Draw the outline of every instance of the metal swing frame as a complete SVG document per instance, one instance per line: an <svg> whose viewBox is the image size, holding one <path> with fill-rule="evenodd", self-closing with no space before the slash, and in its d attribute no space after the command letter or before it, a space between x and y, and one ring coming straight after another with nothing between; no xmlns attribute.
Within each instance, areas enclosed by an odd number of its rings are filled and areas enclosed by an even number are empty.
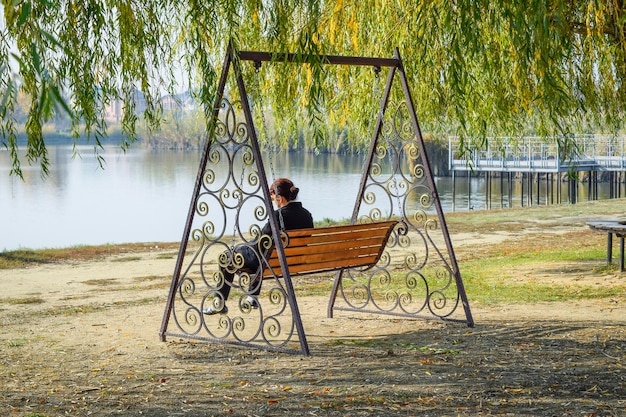
<svg viewBox="0 0 626 417"><path fill-rule="evenodd" d="M310 353L285 253L288 241L274 215L266 173L241 70L241 62L308 63L307 58L296 54L253 51L235 51L229 43L227 50L214 104L207 142L203 151L159 334L162 341L168 336L210 341L306 355ZM469 304L439 199L400 55L396 48L393 58L381 58L327 55L314 57L315 62L331 65L386 67L389 71L351 220L352 224L381 220L378 208L363 216L361 203L372 200L373 190L383 190L389 200L398 198L399 212L393 217L400 220L387 245L411 249L411 234L424 243L418 255L412 254L402 261L407 272L403 278L404 290L391 286L390 256L387 252L374 268L369 268L365 280L357 277L364 271L340 270L336 273L328 307L328 317L332 317L335 310L372 313L457 322L474 325ZM250 233L258 237L259 250L274 242L280 270L275 273L268 303L261 302L261 309L253 310L245 298L253 277L245 273L233 284L225 282L220 273L213 271L214 284L210 277L211 262L208 248L214 246L226 249L217 262L222 268L240 265L235 252L222 243L224 233L217 233L213 219L208 218L200 228L192 230L195 219L209 215L201 199L208 197L219 199L224 210L224 225L228 219L227 209L233 209L235 216L235 228L243 242L248 242L237 226L243 205L252 199L261 200L259 220L269 221L273 236L259 236L260 226L250 227ZM402 107L408 115L410 138L397 148L381 142L393 81L398 74L404 98ZM202 314L202 308L223 284L243 289L236 313L207 317ZM228 168L226 181L235 177L236 154L243 155L242 179L247 165L256 170L250 183L255 185L248 193L235 180L231 188L211 188L217 180L212 164L222 161L219 152L224 153ZM236 113L224 93L231 67L234 73L244 124L235 123ZM390 163L393 174L384 181L376 180L372 169L376 159L384 158L388 152L396 158ZM416 190L422 190L418 200L422 206L436 211L431 219L424 210L412 216L407 213L407 199ZM417 164L407 176L402 170L402 159L410 156ZM447 257L432 237L435 230L441 231ZM190 241L200 244L189 260L188 247ZM454 318L458 305L463 306L464 318ZM385 295L379 297L375 294L376 286L385 287ZM234 197L235 203L230 206L224 201L228 197ZM276 308L273 314L265 311L265 305ZM220 113L226 114L226 121L220 123ZM269 268L266 261L260 259L262 267ZM339 295L344 305L336 306ZM390 220L394 211L393 206L387 216ZM297 340L300 349L292 347ZM417 300L417 308L409 307ZM170 329L172 318L176 326ZM401 177L401 186L395 179Z"/></svg>

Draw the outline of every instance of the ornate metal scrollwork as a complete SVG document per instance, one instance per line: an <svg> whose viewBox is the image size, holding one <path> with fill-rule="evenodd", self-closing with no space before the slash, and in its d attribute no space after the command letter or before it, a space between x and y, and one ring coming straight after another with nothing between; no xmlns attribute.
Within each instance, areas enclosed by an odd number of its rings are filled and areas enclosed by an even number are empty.
<svg viewBox="0 0 626 417"><path fill-rule="evenodd" d="M239 121L241 114L237 104L223 99L214 137L208 151L208 160L202 176L201 190L195 208L193 229L185 256L186 266L181 275L171 312L179 332L199 339L216 340L228 343L252 345L279 350L292 350L289 344L296 336L293 313L283 283L276 278L260 279L257 275L261 269L245 270L247 263L246 256L256 257L256 265L261 266L265 261L262 254L273 247L270 236L262 234L261 225L268 221L269 215L262 191L260 178L246 123ZM223 312L216 314L203 314L209 308Z"/></svg>
<svg viewBox="0 0 626 417"><path fill-rule="evenodd" d="M420 151L418 140L406 103L402 101L386 113L380 135L375 144L374 158L368 171L358 217L360 222L380 221L394 218L400 220L387 244L383 257L375 267L365 271L345 271L341 280L340 294L346 306L336 305L336 309L444 319L451 319L460 303L461 295L456 284L457 275L455 262L443 253L447 253L444 235L448 232L440 228L437 194L434 184L426 174L428 163ZM411 212L408 207L418 207Z"/></svg>

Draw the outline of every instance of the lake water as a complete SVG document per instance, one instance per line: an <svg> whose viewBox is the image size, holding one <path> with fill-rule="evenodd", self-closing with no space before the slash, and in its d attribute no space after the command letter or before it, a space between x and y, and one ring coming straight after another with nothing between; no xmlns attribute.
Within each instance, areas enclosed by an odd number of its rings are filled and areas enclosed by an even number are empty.
<svg viewBox="0 0 626 417"><path fill-rule="evenodd" d="M21 248L42 248L113 243L142 242L172 242L181 240L201 153L190 152L157 151L133 147L125 153L116 146L106 147L101 154L106 162L104 169L100 169L91 146L79 147L80 157L72 158L72 146L53 145L49 147L51 165L49 178L42 179L39 167L23 166L24 180L9 175L10 159L7 150L0 150L0 251ZM275 176L290 177L301 190L299 198L314 215L315 220L350 218L360 181L363 156L296 154L281 153L273 157ZM458 178L456 182L456 201L453 208L452 179L448 177L435 178L444 212L486 208L484 177L471 179L472 198L469 205L467 199L467 178ZM492 208L500 207L499 185L492 188ZM520 182L513 189L512 206L520 206Z"/></svg>

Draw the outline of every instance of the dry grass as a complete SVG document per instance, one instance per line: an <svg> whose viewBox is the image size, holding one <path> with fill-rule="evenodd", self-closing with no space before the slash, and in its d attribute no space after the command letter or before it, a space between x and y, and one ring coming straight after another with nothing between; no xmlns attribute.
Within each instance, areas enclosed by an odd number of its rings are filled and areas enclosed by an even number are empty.
<svg viewBox="0 0 626 417"><path fill-rule="evenodd" d="M87 261L97 259L101 259L107 256L130 254L138 252L155 251L178 249L179 243L135 243L131 244L90 246L76 246L68 248L56 249L41 249L37 250L25 249L0 252L0 269L11 269L22 268L33 265L52 263L71 262ZM139 258L132 256L119 258L119 262L136 260Z"/></svg>

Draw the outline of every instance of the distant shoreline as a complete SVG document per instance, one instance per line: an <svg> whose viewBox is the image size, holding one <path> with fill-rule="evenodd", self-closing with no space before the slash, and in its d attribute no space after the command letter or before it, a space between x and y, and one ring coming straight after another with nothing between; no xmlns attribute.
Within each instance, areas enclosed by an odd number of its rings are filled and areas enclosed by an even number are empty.
<svg viewBox="0 0 626 417"><path fill-rule="evenodd" d="M521 222L531 217L537 222L556 221L562 222L564 218L571 218L571 226L586 227L586 221L605 219L626 219L626 198L611 199L590 201L584 201L574 204L546 205L527 207L518 207L486 210L464 211L446 213L444 217L454 245L455 239L455 234L480 231L482 224L514 222ZM176 249L180 246L180 241L152 241L148 242L133 242L90 244L81 244L59 247L48 247L36 248L22 247L8 250L0 248L0 254L21 251L64 251L76 249L95 248L134 248L139 247L144 249L154 247ZM328 225L331 223L316 222L316 226ZM332 223L340 224L346 224L346 219Z"/></svg>

